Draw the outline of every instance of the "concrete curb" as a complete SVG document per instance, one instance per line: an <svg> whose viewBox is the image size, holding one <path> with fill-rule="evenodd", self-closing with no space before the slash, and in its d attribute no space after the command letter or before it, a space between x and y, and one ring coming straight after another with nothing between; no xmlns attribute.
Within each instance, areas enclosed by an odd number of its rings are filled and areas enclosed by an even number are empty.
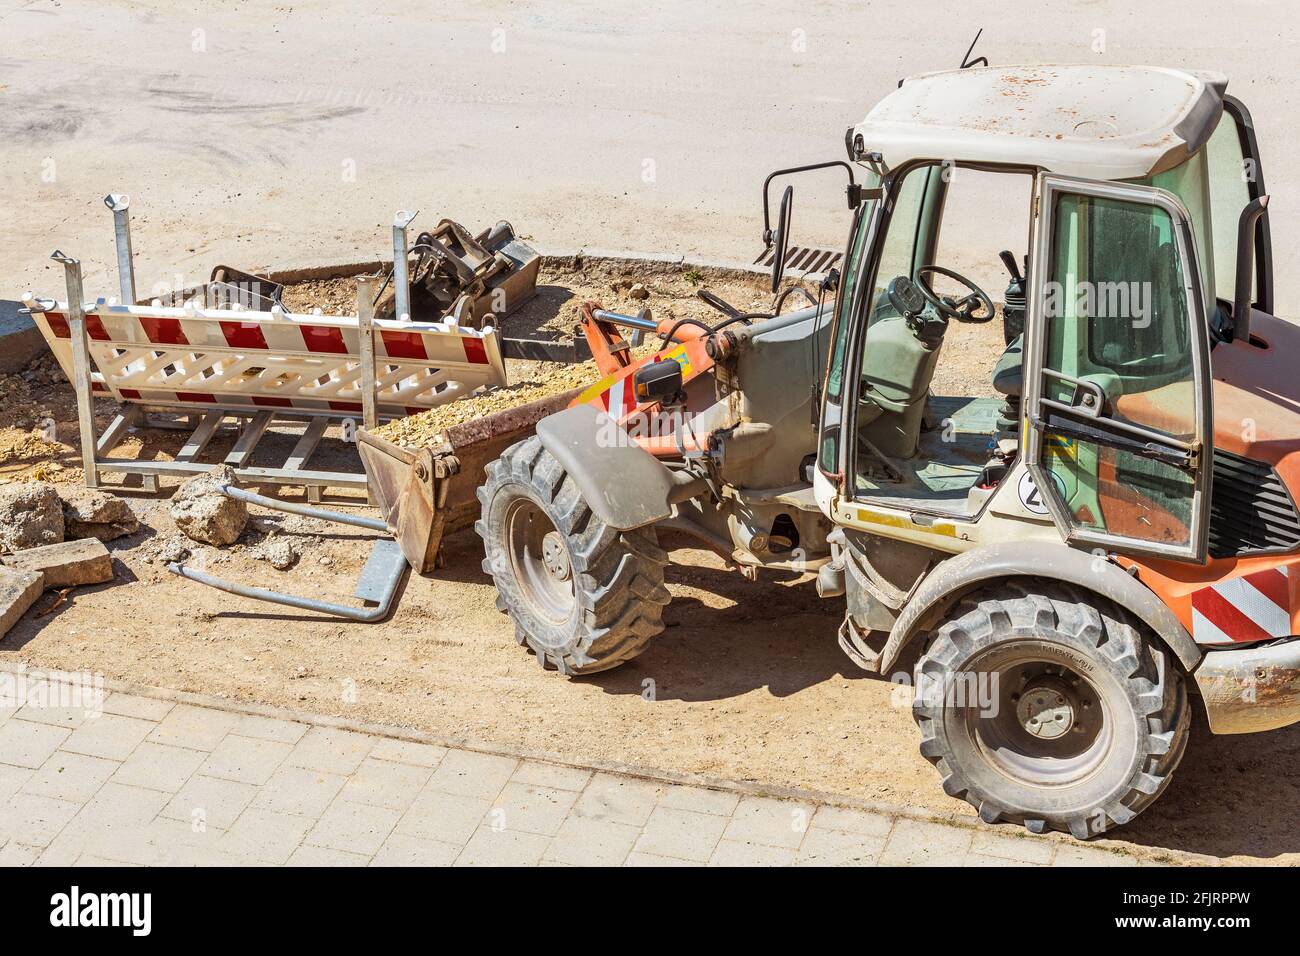
<svg viewBox="0 0 1300 956"><path fill-rule="evenodd" d="M20 314L18 310L24 307L22 302L0 298L0 374L9 374L22 370L38 355L46 349L45 341L30 316Z"/></svg>
<svg viewBox="0 0 1300 956"><path fill-rule="evenodd" d="M1063 845L1077 845L1077 841L1061 832L1035 836L1008 828L989 829L975 817L960 812L934 813L908 806L896 805L840 793L651 768L602 759L584 760L547 751L464 738L453 738L413 729L223 697L206 695L105 678L103 684L107 691L242 714L287 720L314 726L351 731L386 738L632 777L664 784L690 786L747 795L833 806L922 822L936 823L1026 840L1051 840ZM1223 862L1211 856L1161 848L1145 848L1157 861L1189 866L1223 866ZM21 663L0 661L0 673L44 676L58 684L64 672ZM1142 857L1130 845L1114 840L1092 840L1083 845L1132 858Z"/></svg>

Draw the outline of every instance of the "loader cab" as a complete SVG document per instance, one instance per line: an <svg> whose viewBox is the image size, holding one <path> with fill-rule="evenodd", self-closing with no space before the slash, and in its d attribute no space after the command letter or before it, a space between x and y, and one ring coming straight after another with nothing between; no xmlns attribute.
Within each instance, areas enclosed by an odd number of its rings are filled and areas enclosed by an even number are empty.
<svg viewBox="0 0 1300 956"><path fill-rule="evenodd" d="M1247 305L1271 306L1271 267L1265 218L1244 247L1237 234L1242 207L1263 192L1248 111L1223 95L1223 78L1147 68L1058 67L963 70L908 79L850 133L850 154L872 172L846 254L824 394L815 485L821 508L842 526L953 551L977 544L984 534L1060 535L1078 546L1196 561L1205 560L1212 450L1210 347L1232 337L1236 277L1248 273ZM1022 241L1004 260L1027 263L1028 324L1022 335L992 303L1011 297L975 278L979 256L954 264L943 239L975 209L974 236L1012 228ZM980 205L956 202L972 176L1000 183ZM1138 78L1153 86L1152 101L1134 105L1124 92ZM1000 249L983 249L985 263L996 263ZM952 115L934 116L935 104L950 104Z"/></svg>

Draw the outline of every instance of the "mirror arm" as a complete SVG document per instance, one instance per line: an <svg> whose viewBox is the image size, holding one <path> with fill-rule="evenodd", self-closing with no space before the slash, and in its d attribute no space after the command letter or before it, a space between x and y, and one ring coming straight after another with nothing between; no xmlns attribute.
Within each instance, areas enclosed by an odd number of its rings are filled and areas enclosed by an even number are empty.
<svg viewBox="0 0 1300 956"><path fill-rule="evenodd" d="M848 173L849 181L846 192L850 210L856 207L861 200L861 186L856 182L852 167L846 161L838 160L775 170L766 177L763 186L763 222L764 226L763 241L770 248L773 236L771 226L769 197L771 181L776 177L827 168L841 167Z"/></svg>
<svg viewBox="0 0 1300 956"><path fill-rule="evenodd" d="M1253 297L1252 290L1254 277L1253 268L1255 248L1256 226L1259 219L1267 213L1269 195L1263 195L1246 204L1240 216L1238 230L1236 283L1234 292L1232 338L1250 342L1250 322Z"/></svg>

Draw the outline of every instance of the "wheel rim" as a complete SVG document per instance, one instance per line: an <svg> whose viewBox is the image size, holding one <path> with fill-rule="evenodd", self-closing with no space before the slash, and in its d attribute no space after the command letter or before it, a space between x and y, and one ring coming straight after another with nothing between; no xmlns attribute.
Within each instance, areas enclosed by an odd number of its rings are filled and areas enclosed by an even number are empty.
<svg viewBox="0 0 1300 956"><path fill-rule="evenodd" d="M569 620L576 606L576 595L571 556L564 536L540 507L529 499L513 502L506 516L506 538L508 542L511 567L525 597L541 617L559 626Z"/></svg>
<svg viewBox="0 0 1300 956"><path fill-rule="evenodd" d="M958 710L971 740L987 762L1010 779L1040 787L1065 787L1077 785L1092 776L1105 764L1115 744L1114 724L1103 695L1089 678L1057 660L1047 660L1030 652L1004 651L971 661L963 673L978 677L989 674L989 692L982 702L995 701L993 708L967 702Z"/></svg>

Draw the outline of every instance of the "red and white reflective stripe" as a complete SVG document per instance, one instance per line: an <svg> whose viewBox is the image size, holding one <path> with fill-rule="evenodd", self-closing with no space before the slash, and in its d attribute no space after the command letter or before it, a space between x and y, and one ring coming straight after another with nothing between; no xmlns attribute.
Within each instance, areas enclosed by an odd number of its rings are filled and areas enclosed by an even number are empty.
<svg viewBox="0 0 1300 956"><path fill-rule="evenodd" d="M1291 635L1291 623L1288 567L1282 566L1219 582L1195 592L1192 597L1193 636L1196 643L1215 644L1264 640Z"/></svg>
<svg viewBox="0 0 1300 956"><path fill-rule="evenodd" d="M318 411L360 410L359 330L355 316L301 316L237 310L106 305L102 300L85 314L96 387L126 401L294 408ZM440 323L399 323L383 319L375 322L376 400L389 414L441 405L482 386L505 384L506 372L496 330L478 330ZM70 331L65 311L34 312L34 319L66 373L71 365Z"/></svg>

